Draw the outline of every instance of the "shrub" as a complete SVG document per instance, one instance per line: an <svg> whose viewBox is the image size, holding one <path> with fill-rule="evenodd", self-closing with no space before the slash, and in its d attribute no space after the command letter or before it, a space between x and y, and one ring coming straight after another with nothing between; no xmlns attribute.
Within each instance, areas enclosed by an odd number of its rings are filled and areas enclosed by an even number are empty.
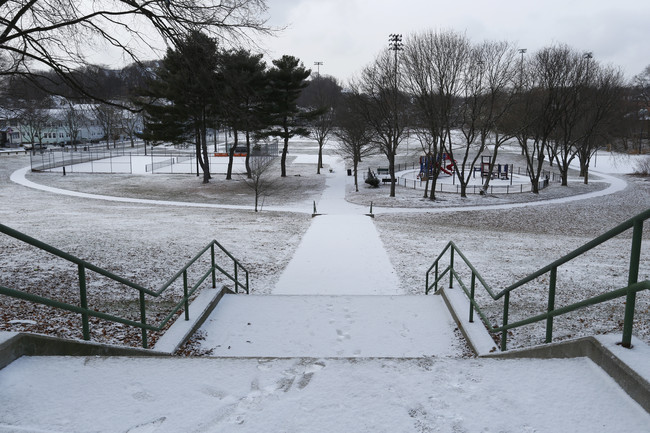
<svg viewBox="0 0 650 433"><path fill-rule="evenodd" d="M372 172L370 168L369 167L367 176L365 180L365 183L375 188L379 187L380 181L380 179Z"/></svg>

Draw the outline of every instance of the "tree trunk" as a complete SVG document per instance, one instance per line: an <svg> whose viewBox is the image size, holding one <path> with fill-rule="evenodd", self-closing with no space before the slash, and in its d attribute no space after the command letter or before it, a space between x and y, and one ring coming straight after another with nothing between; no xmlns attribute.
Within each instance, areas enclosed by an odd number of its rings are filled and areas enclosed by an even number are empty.
<svg viewBox="0 0 650 433"><path fill-rule="evenodd" d="M539 181L538 179L535 179L531 180L531 188L533 193L535 194L539 194Z"/></svg>
<svg viewBox="0 0 650 433"><path fill-rule="evenodd" d="M390 197L395 197L396 186L395 185L396 181L395 176L395 155L396 154L392 153L388 155L389 165L389 172L391 180L390 195Z"/></svg>
<svg viewBox="0 0 650 433"><path fill-rule="evenodd" d="M250 155L251 151L250 140L250 133L247 129L245 134L246 138L246 145L247 153L245 159L245 166L247 174L247 178L250 179L252 178L252 173L250 165Z"/></svg>
<svg viewBox="0 0 650 433"><path fill-rule="evenodd" d="M467 198L467 191L466 193L467 187L467 183L464 182L459 179L460 187L460 194L461 198Z"/></svg>
<svg viewBox="0 0 650 433"><path fill-rule="evenodd" d="M284 144L281 159L281 177L286 177L286 161L288 152L289 132L287 127L284 128L285 133L284 138Z"/></svg>
<svg viewBox="0 0 650 433"><path fill-rule="evenodd" d="M229 158L227 171L226 180L231 180L232 178L232 171L234 160L234 153L236 148L238 144L238 130L235 128L233 128L234 138L233 144L230 149L229 152Z"/></svg>
<svg viewBox="0 0 650 433"><path fill-rule="evenodd" d="M317 167L317 174L321 174L321 172L320 171L323 166L322 156L323 140L322 138L319 138L318 142L319 146L318 160Z"/></svg>

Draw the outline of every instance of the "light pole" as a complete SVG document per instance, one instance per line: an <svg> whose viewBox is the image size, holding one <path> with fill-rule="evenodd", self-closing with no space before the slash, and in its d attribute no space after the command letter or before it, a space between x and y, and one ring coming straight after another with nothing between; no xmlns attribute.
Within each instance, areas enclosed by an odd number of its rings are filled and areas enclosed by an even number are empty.
<svg viewBox="0 0 650 433"><path fill-rule="evenodd" d="M523 85L523 67L524 55L527 51L527 49L526 48L522 48L518 50L521 55L520 64L520 85Z"/></svg>
<svg viewBox="0 0 650 433"><path fill-rule="evenodd" d="M583 57L586 61L586 69L587 81L589 81L589 71L590 61L593 57L593 53L591 52L585 52L583 55Z"/></svg>
<svg viewBox="0 0 650 433"><path fill-rule="evenodd" d="M316 61L315 60L314 65L317 66L317 80L320 76L319 72L320 66L324 64L322 61Z"/></svg>
<svg viewBox="0 0 650 433"><path fill-rule="evenodd" d="M398 56L398 51L403 50L402 38L402 34L389 34L389 50L394 51L395 65L395 80L397 83L397 78Z"/></svg>
<svg viewBox="0 0 650 433"><path fill-rule="evenodd" d="M521 48L518 50L521 55L520 64L520 85L519 89L520 95L524 96L523 95L524 91L523 90L523 73L524 65L523 67L524 59L524 55L527 51L527 49L525 48ZM522 157L525 153L523 146L522 145L521 153Z"/></svg>

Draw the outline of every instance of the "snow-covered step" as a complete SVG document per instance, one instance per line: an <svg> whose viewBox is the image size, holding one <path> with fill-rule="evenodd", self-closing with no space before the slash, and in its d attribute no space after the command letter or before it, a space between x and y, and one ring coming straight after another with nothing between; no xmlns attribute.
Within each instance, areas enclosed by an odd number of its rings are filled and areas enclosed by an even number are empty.
<svg viewBox="0 0 650 433"><path fill-rule="evenodd" d="M455 325L440 296L288 296L276 295L256 296L226 295L200 329L206 337L201 343L202 350L211 350L213 356L313 357L389 357L458 356L461 352L463 343L455 333Z"/></svg>
<svg viewBox="0 0 650 433"><path fill-rule="evenodd" d="M0 432L126 432L130 433L225 432L467 432L615 432L638 433L648 431L650 416L598 367L586 358L547 360L509 360L433 358L411 359L222 359L86 357L23 357L0 371Z"/></svg>

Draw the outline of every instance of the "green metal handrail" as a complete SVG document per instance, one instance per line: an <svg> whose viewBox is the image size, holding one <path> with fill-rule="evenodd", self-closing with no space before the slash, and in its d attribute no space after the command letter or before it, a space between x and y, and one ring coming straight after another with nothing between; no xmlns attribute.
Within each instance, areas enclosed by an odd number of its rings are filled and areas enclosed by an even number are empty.
<svg viewBox="0 0 650 433"><path fill-rule="evenodd" d="M650 290L650 281L638 282L639 265L644 221L650 218L650 208L537 271L496 293L453 242L449 242L426 272L425 295L431 291L438 292L438 283L449 273L449 287L452 288L455 279L468 297L470 302L469 321L473 323L474 311L476 311L491 333L501 333L501 350L505 351L507 347L507 330L533 323L546 320L546 343L552 342L553 318L579 309L621 297L626 296L626 303L621 346L630 348L637 291ZM558 267L630 229L633 229L628 277L628 286L574 303L562 308L555 308L555 296ZM548 273L550 274L549 281L547 312L513 323L508 323L511 292L529 282ZM475 296L477 280L493 300L504 299L502 326L492 326L476 301ZM454 261L457 254L471 271L471 281L469 289L454 268ZM449 250L449 266L440 270L440 261ZM433 283L429 282L433 270Z"/></svg>
<svg viewBox="0 0 650 433"><path fill-rule="evenodd" d="M234 292L239 293L240 287L245 293L249 294L249 271L217 241L213 240L189 261L173 276L157 290L151 290L130 281L111 272L94 265L0 223L0 232L68 261L76 264L78 269L80 299L80 306L73 305L6 287L0 285L0 294L81 314L82 322L82 332L84 340L90 340L89 320L90 316L142 329L142 344L144 348L148 348L147 331L161 331L180 309L185 309L185 320L189 320L189 299L210 275L212 287L216 288L216 270L234 283ZM90 270L133 289L139 291L140 322L89 309L87 303L86 270ZM145 296L159 297L181 277L183 281L183 297L174 307L158 326L147 324ZM194 285L189 286L187 274L190 267L209 250L212 264L200 277ZM232 275L215 262L215 247L219 248L233 263L234 269ZM242 282L239 277L240 271L244 272L246 278Z"/></svg>

